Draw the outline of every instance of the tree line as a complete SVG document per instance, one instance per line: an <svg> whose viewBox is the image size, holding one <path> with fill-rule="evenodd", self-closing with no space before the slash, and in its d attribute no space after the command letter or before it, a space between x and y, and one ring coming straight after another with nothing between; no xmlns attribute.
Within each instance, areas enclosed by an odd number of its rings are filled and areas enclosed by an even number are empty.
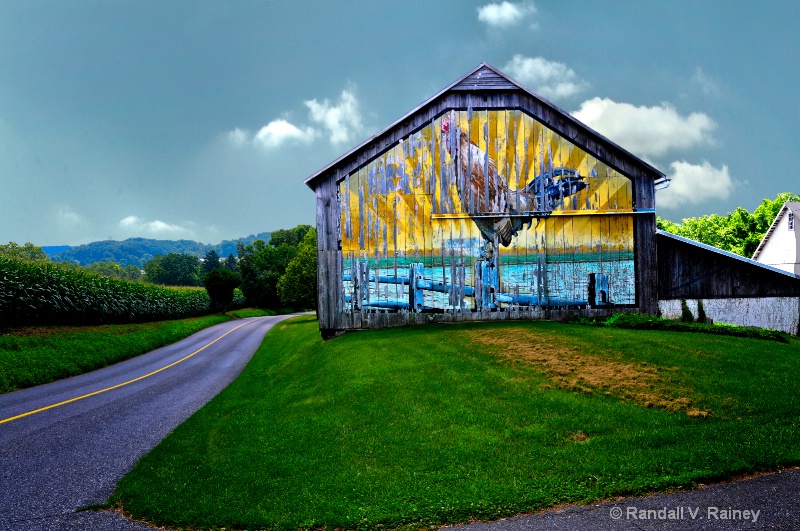
<svg viewBox="0 0 800 531"><path fill-rule="evenodd" d="M713 214L697 217L684 218L679 224L659 217L657 219L657 228L671 233L749 258L753 256L760 242L768 230L783 205L787 201L800 201L800 195L789 192L779 193L775 200L763 199L761 204L751 213L742 207L738 207L733 211L724 216Z"/></svg>
<svg viewBox="0 0 800 531"><path fill-rule="evenodd" d="M310 309L316 308L317 282L316 230L308 225L299 225L291 229L282 229L271 233L268 240L258 239L249 244L238 243L235 256L232 252L223 260L213 248L200 260L195 256L182 253L171 253L148 260L141 269L131 264L124 268L114 262L97 262L85 267L63 262L63 267L83 270L107 277L170 286L205 286L215 304L224 308L232 300L234 288L240 287L248 305L266 308L288 307ZM678 223L658 217L656 228L747 257L751 257L785 201L800 201L799 194L785 192L779 194L774 200L766 199L751 213L740 206L725 216L714 214L698 217L685 218ZM0 256L29 261L48 261L47 256L41 248L29 243L22 245L12 242L0 246Z"/></svg>
<svg viewBox="0 0 800 531"><path fill-rule="evenodd" d="M213 248L200 259L192 255L181 253L171 253L148 260L141 269L131 264L124 268L114 262L97 262L87 266L78 266L65 261L60 264L64 268L85 271L112 278L170 286L205 286L214 305L224 309L233 298L234 289L238 287L244 295L247 305L265 308L287 307L301 309L316 309L316 231L309 225L300 225L291 229L282 229L271 233L268 242L258 238L251 244L238 243L235 256L232 252L223 260ZM47 255L40 248L30 243L21 245L12 242L0 246L0 256L28 261L48 261Z"/></svg>
<svg viewBox="0 0 800 531"><path fill-rule="evenodd" d="M142 238L131 238L121 241L108 240L98 241L72 247L66 246L60 249L55 247L43 248L53 262L59 262L66 261L84 266L99 262L120 264L123 268L130 265L134 265L141 269L146 262L158 255L164 256L171 253L180 254L190 254L202 258L209 250L213 249L221 256L225 257L231 254L235 255L237 243L241 242L247 245L258 239L269 240L270 232L262 232L233 240L225 240L216 244L207 244L191 240L161 240Z"/></svg>

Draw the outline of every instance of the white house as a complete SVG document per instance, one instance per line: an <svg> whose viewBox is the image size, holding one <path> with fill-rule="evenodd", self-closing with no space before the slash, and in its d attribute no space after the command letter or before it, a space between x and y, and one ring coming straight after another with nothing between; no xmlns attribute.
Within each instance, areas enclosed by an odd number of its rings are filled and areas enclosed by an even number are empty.
<svg viewBox="0 0 800 531"><path fill-rule="evenodd" d="M800 221L800 202L792 202L786 201L753 255L753 260L768 265L796 274L800 274L800 230L797 226Z"/></svg>

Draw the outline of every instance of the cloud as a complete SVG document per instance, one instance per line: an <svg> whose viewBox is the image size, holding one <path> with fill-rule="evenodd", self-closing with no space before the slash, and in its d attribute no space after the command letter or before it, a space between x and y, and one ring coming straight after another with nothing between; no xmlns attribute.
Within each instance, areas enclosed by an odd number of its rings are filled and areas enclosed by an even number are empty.
<svg viewBox="0 0 800 531"><path fill-rule="evenodd" d="M728 165L723 165L719 170L706 161L699 165L692 164L685 161L675 161L670 164L671 170L669 174L671 181L669 188L659 191L657 197L657 206L669 209L684 206L688 204L697 204L712 200L728 199L735 185L729 173Z"/></svg>
<svg viewBox="0 0 800 531"><path fill-rule="evenodd" d="M192 238L194 235L193 231L185 227L164 222L160 220L148 221L132 215L120 220L119 225L126 237L139 236L154 236L160 238L174 237L183 238Z"/></svg>
<svg viewBox="0 0 800 531"><path fill-rule="evenodd" d="M330 134L330 141L333 145L350 141L352 136L362 131L362 125L358 102L353 92L344 89L341 94L339 103L334 105L327 98L320 103L315 99L304 102L309 110L310 119L314 122L322 125Z"/></svg>
<svg viewBox="0 0 800 531"><path fill-rule="evenodd" d="M697 66L694 74L691 80L694 84L699 86L704 95L715 95L719 94L720 90L718 82L706 74L701 67Z"/></svg>
<svg viewBox="0 0 800 531"><path fill-rule="evenodd" d="M544 97L553 99L573 96L588 87L588 83L578 78L575 72L562 63L552 62L540 57L532 58L517 54L503 68L509 75L527 86Z"/></svg>
<svg viewBox="0 0 800 531"><path fill-rule="evenodd" d="M235 146L254 145L269 150L277 148L287 143L297 143L308 144L327 133L329 141L335 145L351 141L354 136L362 132L363 128L359 103L353 91L347 89L342 91L339 101L334 103L327 99L320 101L314 99L303 102L308 110L308 119L316 125L298 126L283 118L273 120L254 134L238 127L225 135L228 142Z"/></svg>
<svg viewBox="0 0 800 531"><path fill-rule="evenodd" d="M315 138L316 132L313 128L309 127L301 129L287 121L283 119L278 119L272 121L268 124L260 129L254 138L254 142L268 149L276 148L288 141L297 141L303 143L309 143Z"/></svg>
<svg viewBox="0 0 800 531"><path fill-rule="evenodd" d="M243 145L249 141L249 134L245 131L237 127L235 130L227 133L228 138L231 143L237 146Z"/></svg>
<svg viewBox="0 0 800 531"><path fill-rule="evenodd" d="M692 113L687 116L681 116L670 103L663 103L659 106L649 107L615 102L609 99L596 97L581 104L580 109L573 113L574 117L640 157L660 157L673 150L689 149L702 144L713 144L714 140L711 134L716 127L716 123L704 113Z"/></svg>
<svg viewBox="0 0 800 531"><path fill-rule="evenodd" d="M492 27L508 27L517 24L528 15L536 14L536 7L531 3L516 4L506 1L499 3L493 3L477 8L478 16L479 21L483 22Z"/></svg>
<svg viewBox="0 0 800 531"><path fill-rule="evenodd" d="M59 227L64 228L73 228L85 225L85 220L81 215L72 210L69 206L62 205L58 207L56 214L56 219Z"/></svg>

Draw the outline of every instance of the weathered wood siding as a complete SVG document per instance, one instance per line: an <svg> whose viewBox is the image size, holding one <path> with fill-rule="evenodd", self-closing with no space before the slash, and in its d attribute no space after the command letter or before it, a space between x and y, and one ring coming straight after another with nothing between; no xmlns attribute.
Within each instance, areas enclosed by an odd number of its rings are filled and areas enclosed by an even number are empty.
<svg viewBox="0 0 800 531"><path fill-rule="evenodd" d="M317 193L319 314L322 333L338 330L468 320L558 318L569 314L602 315L618 309L657 312L654 182L662 174L492 69L482 68L468 76L306 181Z"/></svg>
<svg viewBox="0 0 800 531"><path fill-rule="evenodd" d="M663 300L678 299L711 299L769 297L800 297L800 277L786 273L753 261L663 232L657 234L658 298Z"/></svg>

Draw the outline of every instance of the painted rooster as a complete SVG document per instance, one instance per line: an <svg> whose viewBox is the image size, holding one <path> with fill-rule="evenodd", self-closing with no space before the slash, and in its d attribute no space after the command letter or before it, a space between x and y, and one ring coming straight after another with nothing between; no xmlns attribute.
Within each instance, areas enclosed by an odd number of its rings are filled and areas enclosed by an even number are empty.
<svg viewBox="0 0 800 531"><path fill-rule="evenodd" d="M507 247L516 234L535 217L532 212L549 212L568 196L575 194L588 186L576 170L560 167L544 171L530 181L520 190L511 190L506 178L499 174L495 163L486 152L470 142L465 132L455 125L454 114L450 113L442 118L441 128L443 145L457 166L464 183L457 187L460 200L486 240Z"/></svg>

